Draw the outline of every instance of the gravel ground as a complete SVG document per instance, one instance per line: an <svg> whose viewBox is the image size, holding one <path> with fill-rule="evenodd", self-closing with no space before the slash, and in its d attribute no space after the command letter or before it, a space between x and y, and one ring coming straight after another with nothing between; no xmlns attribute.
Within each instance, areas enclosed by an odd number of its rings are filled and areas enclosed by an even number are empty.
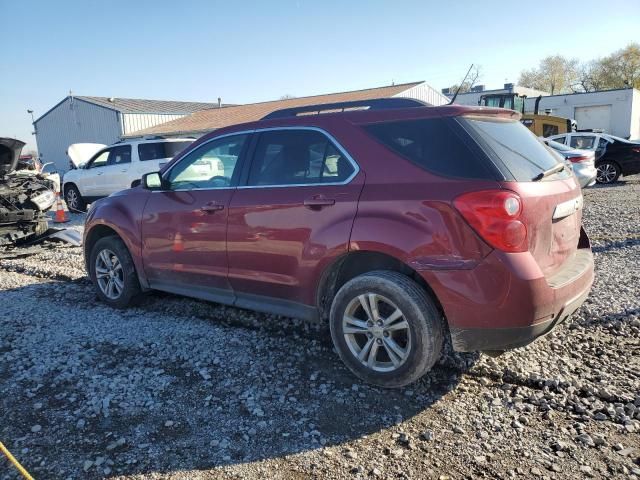
<svg viewBox="0 0 640 480"><path fill-rule="evenodd" d="M585 190L585 225L593 240L597 274L592 294L570 323L528 347L493 358L481 355L448 356L425 378L406 389L387 391L359 383L340 363L324 327L158 293L148 295L138 308L118 312L98 303L84 271L81 248L58 245L31 256L0 259L0 408L0 439L36 478L191 479L244 478L302 479L307 478L640 478L640 180L631 178L619 185ZM3 457L0 470L2 480L20 477ZM82 229L82 215L73 215L72 228Z"/></svg>

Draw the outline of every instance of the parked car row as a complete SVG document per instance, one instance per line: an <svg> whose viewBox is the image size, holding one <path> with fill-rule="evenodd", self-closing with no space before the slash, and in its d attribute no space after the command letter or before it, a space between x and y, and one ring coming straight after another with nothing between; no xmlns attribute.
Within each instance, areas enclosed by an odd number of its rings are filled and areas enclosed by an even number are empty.
<svg viewBox="0 0 640 480"><path fill-rule="evenodd" d="M591 151L572 148L565 145L546 138L541 138L543 142L561 156L568 164L572 169L578 180L582 188L590 186L596 183L597 171L595 164L595 153Z"/></svg>
<svg viewBox="0 0 640 480"><path fill-rule="evenodd" d="M564 322L584 302L593 281L593 258L587 236L581 227L582 197L580 186L565 163L520 123L519 114L505 109L458 106L428 107L414 100L396 98L290 109L272 113L260 121L220 129L194 142L158 171L144 174L141 184L94 202L87 214L83 239L87 271L101 300L117 309L129 306L145 290L154 289L281 315L326 321L337 352L349 369L363 380L386 387L399 387L419 379L439 359L447 335L456 351L500 351L525 345ZM121 163L104 150L91 158L79 174ZM133 166L139 143L129 157ZM91 166L103 157L103 167Z"/></svg>
<svg viewBox="0 0 640 480"><path fill-rule="evenodd" d="M616 182L621 175L627 176L640 173L640 142L635 142L604 133L575 132L566 134L551 136L547 139L563 144L572 148L594 152L595 158L595 166L597 170L597 182L605 184Z"/></svg>

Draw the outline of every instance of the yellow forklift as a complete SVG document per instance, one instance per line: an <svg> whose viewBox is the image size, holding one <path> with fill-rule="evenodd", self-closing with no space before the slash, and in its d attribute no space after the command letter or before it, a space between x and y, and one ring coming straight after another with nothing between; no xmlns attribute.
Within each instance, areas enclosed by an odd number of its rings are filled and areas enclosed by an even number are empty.
<svg viewBox="0 0 640 480"><path fill-rule="evenodd" d="M511 109L520 112L522 115L521 122L537 136L547 137L549 136L576 131L577 125L575 120L546 114L539 114L538 110L540 101L542 96L536 98L535 105L533 113L525 113L525 103L526 95L520 95L516 93L501 93L499 94L489 94L481 96L479 102L480 106L497 107Z"/></svg>

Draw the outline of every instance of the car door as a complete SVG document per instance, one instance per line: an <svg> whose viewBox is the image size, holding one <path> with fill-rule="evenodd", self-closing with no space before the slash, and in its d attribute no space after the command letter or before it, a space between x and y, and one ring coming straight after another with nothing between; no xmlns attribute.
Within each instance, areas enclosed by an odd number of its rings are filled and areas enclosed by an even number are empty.
<svg viewBox="0 0 640 480"><path fill-rule="evenodd" d="M227 276L226 233L229 202L237 182L242 154L247 144L248 133L223 137L206 142L184 156L167 171L163 173L163 190L152 191L144 209L141 228L143 241L142 250L145 273L152 288L223 302L230 303L233 299ZM229 170L219 170L220 156L226 156L229 160Z"/></svg>
<svg viewBox="0 0 640 480"><path fill-rule="evenodd" d="M102 179L108 164L110 149L106 149L95 154L93 158L88 161L86 167L83 168L81 175L77 178L76 182L82 196L86 198L96 198L100 196L98 193L102 187Z"/></svg>
<svg viewBox="0 0 640 480"><path fill-rule="evenodd" d="M364 174L358 172L358 166L343 148L334 140L318 129L289 128L268 130L257 133L251 163L244 186L238 187L230 203L227 242L229 265L229 280L236 296L236 305L247 308L276 311L284 315L305 316L313 311L307 306L315 304L316 281L331 261L347 251L350 234L364 180Z"/></svg>
<svg viewBox="0 0 640 480"><path fill-rule="evenodd" d="M96 188L96 194L99 196L107 196L115 192L130 188L131 184L129 180L129 173L132 163L132 157L131 145L120 145L109 148L109 154L107 166L103 168L102 176Z"/></svg>

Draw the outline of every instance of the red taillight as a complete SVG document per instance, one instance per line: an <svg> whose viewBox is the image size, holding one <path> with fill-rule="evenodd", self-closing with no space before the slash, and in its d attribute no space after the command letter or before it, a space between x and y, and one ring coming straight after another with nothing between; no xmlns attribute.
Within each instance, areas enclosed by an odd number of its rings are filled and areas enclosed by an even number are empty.
<svg viewBox="0 0 640 480"><path fill-rule="evenodd" d="M590 161L593 158L590 156L576 156L574 157L569 157L568 160L569 160L573 163L578 163Z"/></svg>
<svg viewBox="0 0 640 480"><path fill-rule="evenodd" d="M453 202L456 208L475 231L489 244L495 248L508 252L522 252L528 250L526 225L521 221L522 209L522 200L515 192L500 190L469 192L458 197Z"/></svg>

